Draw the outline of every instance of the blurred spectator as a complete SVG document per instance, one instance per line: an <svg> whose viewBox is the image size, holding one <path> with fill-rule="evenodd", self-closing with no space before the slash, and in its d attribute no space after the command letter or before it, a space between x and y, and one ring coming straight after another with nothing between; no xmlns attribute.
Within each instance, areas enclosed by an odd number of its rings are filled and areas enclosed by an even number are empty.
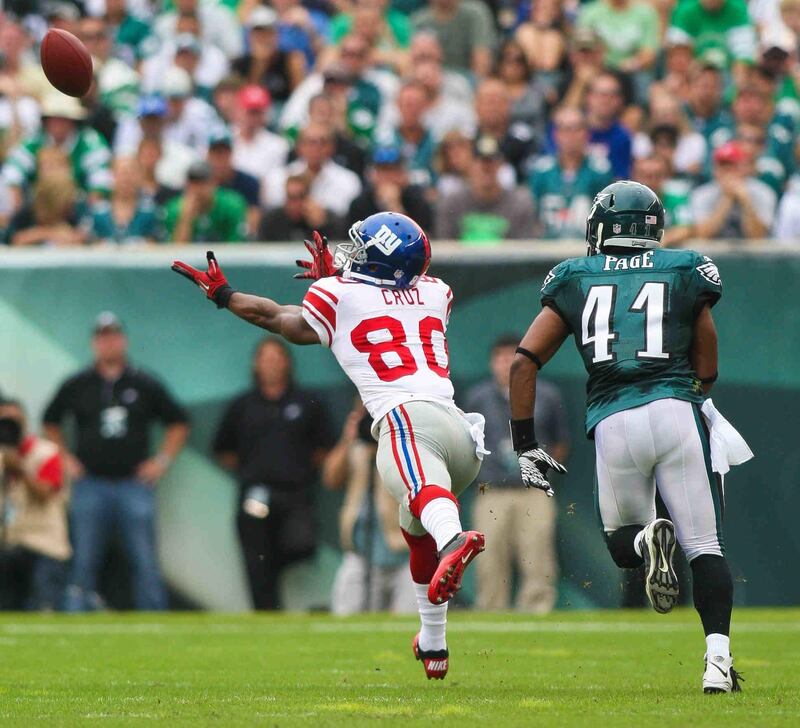
<svg viewBox="0 0 800 728"><path fill-rule="evenodd" d="M67 528L67 483L63 473L62 458L57 445L28 433L23 409L18 401L0 399L0 508L4 514L2 546L0 553L0 609L53 611L60 607L67 562L71 554Z"/></svg>
<svg viewBox="0 0 800 728"><path fill-rule="evenodd" d="M163 193L164 190L171 190L173 194L184 186L187 168L198 158L198 154L186 145L166 137L167 119L167 102L162 96L142 96L139 103L137 119L120 125L115 142L115 155L120 156L138 156L146 185L153 196L160 202L172 195Z"/></svg>
<svg viewBox="0 0 800 728"><path fill-rule="evenodd" d="M121 244L130 243L155 242L158 231L158 215L156 206L152 197L144 192L142 185L142 175L138 160L134 157L115 157L113 164L113 186L110 200L99 200L89 207L89 235L92 241Z"/></svg>
<svg viewBox="0 0 800 728"><path fill-rule="evenodd" d="M695 67L690 79L689 101L686 112L690 122L695 129L702 134L711 148L718 146L720 142L717 134L721 129L730 128L733 119L723 105L723 93L724 87L722 73L718 67L704 63ZM723 130L723 137L727 134Z"/></svg>
<svg viewBox="0 0 800 728"><path fill-rule="evenodd" d="M253 387L231 401L213 441L213 451L222 465L233 473L239 486L239 505L237 523L254 608L260 610L278 609L281 605L279 591L281 574L288 565L313 554L316 543L314 508L314 484L318 468L333 443L325 411L313 394L295 386L290 351L279 338L266 338L258 344L252 361Z"/></svg>
<svg viewBox="0 0 800 728"><path fill-rule="evenodd" d="M555 501L542 492L532 493L522 488L516 455L512 447L508 429L508 389L510 368L520 336L501 336L494 342L489 363L492 377L476 385L467 393L464 407L482 413L486 419L486 447L492 451L484 460L478 477L482 492L476 499L473 514L475 527L487 535L495 546L477 566L477 608L484 610L507 610L510 605L514 570L519 571L519 588L515 604L518 610L542 614L552 611L557 597L558 570L555 541L556 515ZM537 394L534 414L539 440L551 456L563 462L569 451L569 434L564 407L558 389L548 381L537 378Z"/></svg>
<svg viewBox="0 0 800 728"><path fill-rule="evenodd" d="M314 97L310 100L308 109L309 123L327 126L333 130L334 140L334 152L332 157L333 161L361 176L365 168L367 155L364 147L352 139L347 128L346 105L342 103L341 97L332 96L323 92Z"/></svg>
<svg viewBox="0 0 800 728"><path fill-rule="evenodd" d="M275 242L292 242L311 238L315 230L330 238L334 238L343 232L340 222L332 212L322 207L310 197L310 178L303 174L286 177L284 200L283 206L270 209L263 214L256 238L260 241Z"/></svg>
<svg viewBox="0 0 800 728"><path fill-rule="evenodd" d="M701 56L709 51L716 51L724 58L727 67L736 66L736 71L740 72L755 59L756 43L755 29L750 20L745 0L684 0L676 4L666 38L671 41L685 40L692 43L696 56Z"/></svg>
<svg viewBox="0 0 800 728"><path fill-rule="evenodd" d="M424 230L430 230L433 220L432 208L426 198L426 188L410 182L409 175L400 151L397 147L385 146L375 148L372 157L372 162L363 191L351 203L347 217L350 221L363 220L379 211L386 210L407 215L417 222Z"/></svg>
<svg viewBox="0 0 800 728"><path fill-rule="evenodd" d="M105 141L94 129L82 127L80 123L86 116L86 112L77 100L52 90L42 101L43 128L39 133L26 139L8 155L1 173L12 194L12 207L15 212L22 206L27 190L37 177L37 160L41 150L55 147L65 150L69 156L75 180L78 186L95 198L109 194L111 180L110 165L111 154Z"/></svg>
<svg viewBox="0 0 800 728"><path fill-rule="evenodd" d="M529 191L521 186L510 190L502 188L498 174L503 163L503 155L498 141L491 137L480 137L475 144L475 156L470 167L468 188L442 197L437 204L435 229L437 238L482 243L495 243L505 239L529 239L534 235L534 209Z"/></svg>
<svg viewBox="0 0 800 728"><path fill-rule="evenodd" d="M18 25L5 18L0 26L0 49L4 62L0 67L0 159L4 159L7 151L14 147L25 137L36 133L40 125L39 106L26 87L21 77L20 68L22 52L25 42L25 37Z"/></svg>
<svg viewBox="0 0 800 728"><path fill-rule="evenodd" d="M446 76L440 63L432 60L426 60L414 65L411 78L427 92L427 110L423 120L425 125L431 132L434 140L440 140L450 131L457 130L471 137L475 134L476 126L475 114L470 97L467 101L459 94L451 96L445 83Z"/></svg>
<svg viewBox="0 0 800 728"><path fill-rule="evenodd" d="M298 158L284 169L276 169L266 176L267 187L266 198L269 207L281 206L284 200L286 177L306 173L311 179L311 197L317 204L339 216L344 216L353 200L362 190L361 182L356 174L334 162L332 158L334 147L332 131L328 127L318 124L309 124L300 132L296 147Z"/></svg>
<svg viewBox="0 0 800 728"><path fill-rule="evenodd" d="M239 76L235 74L230 74L221 80L217 85L212 94L212 103L214 108L225 125L232 126L236 124L238 117L238 110L239 106L238 97L239 92L244 84Z"/></svg>
<svg viewBox="0 0 800 728"><path fill-rule="evenodd" d="M178 20L180 32L167 43L163 44L158 53L153 55L144 61L141 67L143 87L152 92L160 90L164 74L173 66L185 70L193 83L194 95L209 101L214 88L229 71L229 61L220 49L201 40L199 20L196 15L180 16Z"/></svg>
<svg viewBox="0 0 800 728"><path fill-rule="evenodd" d="M777 213L773 233L779 243L785 245L800 246L800 177L795 176L791 178L780 202Z"/></svg>
<svg viewBox="0 0 800 728"><path fill-rule="evenodd" d="M233 165L238 169L258 179L261 184L262 202L272 204L266 197L267 190L266 179L272 173L285 167L289 152L289 143L279 135L269 131L265 127L271 100L267 91L259 86L248 85L239 90L238 101L237 123L234 129L233 144Z"/></svg>
<svg viewBox="0 0 800 728"><path fill-rule="evenodd" d="M438 177L436 185L436 190L438 197L442 198L466 189L468 184L467 180L473 159L473 141L460 131L454 130L446 134L439 145L435 162L435 169Z"/></svg>
<svg viewBox="0 0 800 728"><path fill-rule="evenodd" d="M665 228L662 245L666 247L674 247L683 243L691 237L693 233L690 198L692 189L692 184L684 179L671 177L671 167L668 160L661 156L654 156L638 158L634 164L632 179L649 187L660 197L665 209Z"/></svg>
<svg viewBox="0 0 800 728"><path fill-rule="evenodd" d="M755 172L758 179L768 185L776 194L779 199L782 194L788 178L788 172L786 162L767 148L767 137L762 126L757 124L739 123L736 128L735 140L747 154L749 160L754 163Z"/></svg>
<svg viewBox="0 0 800 728"><path fill-rule="evenodd" d="M432 134L425 124L425 113L427 109L428 100L425 88L418 83L412 81L404 84L399 90L396 101L399 119L390 142L398 147L413 182L425 186L430 186L433 176L433 159L436 147Z"/></svg>
<svg viewBox="0 0 800 728"><path fill-rule="evenodd" d="M227 58L231 59L241 56L243 49L243 37L239 23L233 12L222 4L202 3L198 0L175 0L174 5L175 9L164 12L157 16L154 26L155 32L164 44L169 43L177 34L177 26L181 15L196 15L200 18L204 41L216 46L225 53Z"/></svg>
<svg viewBox="0 0 800 728"><path fill-rule="evenodd" d="M412 37L409 49L409 63L410 75L414 75L414 70L422 63L432 63L441 69L441 93L446 97L455 101L471 106L473 99L473 89L468 79L460 72L442 68L444 52L435 31L416 31Z"/></svg>
<svg viewBox="0 0 800 728"><path fill-rule="evenodd" d="M239 193L221 187L214 181L211 168L206 161L196 161L189 167L184 194L170 200L166 205L164 211L164 226L167 239L176 243L187 243L214 242L218 243L241 242L246 239L247 202Z"/></svg>
<svg viewBox="0 0 800 728"><path fill-rule="evenodd" d="M371 420L359 402L347 418L340 439L324 459L322 470L322 483L331 490L345 489L344 502L339 514L339 529L343 559L334 579L331 598L332 614L343 616L365 611L388 611L394 613L415 613L417 602L409 570L407 546L397 526L397 505L387 490L381 485L375 464L376 444L370 433Z"/></svg>
<svg viewBox="0 0 800 728"><path fill-rule="evenodd" d="M590 147L595 155L607 157L614 175L618 179L627 179L630 174L632 159L632 142L630 133L620 122L620 117L624 108L623 88L619 79L614 73L602 73L590 83L587 99L587 118L590 134Z"/></svg>
<svg viewBox="0 0 800 728"><path fill-rule="evenodd" d="M567 43L563 27L562 6L560 0L540 0L530 4L530 17L518 27L514 37L526 56L528 68L535 72L541 72L552 75L559 69L565 59Z"/></svg>
<svg viewBox="0 0 800 728"><path fill-rule="evenodd" d="M411 25L407 15L392 8L387 8L388 0L358 0L352 6L352 12L339 13L332 21L333 44L337 44L344 37L352 33L365 39L371 48L371 59L374 64L402 75L406 68L408 56L408 48L411 35ZM324 65L328 53L324 53L319 62Z"/></svg>
<svg viewBox="0 0 800 728"><path fill-rule="evenodd" d="M245 200L247 207L247 220L246 224L247 236L252 239L258 230L261 216L261 209L259 205L260 195L260 183L257 178L238 169L233 164L233 140L229 130L221 129L210 135L207 159L211 169L213 181L220 187L236 192Z"/></svg>
<svg viewBox="0 0 800 728"><path fill-rule="evenodd" d="M303 53L299 49L284 51L279 47L277 27L278 17L272 8L260 5L250 12L245 23L248 33L248 52L233 63L233 70L243 78L245 83L257 85L266 89L272 99L282 104L304 79L306 72L306 61Z"/></svg>
<svg viewBox="0 0 800 728"><path fill-rule="evenodd" d="M415 30L430 30L437 34L444 53L443 62L445 67L463 72L471 72L478 78L486 77L490 72L492 65L492 55L496 44L495 23L486 5L476 0L430 0L428 7L420 10L411 17Z"/></svg>
<svg viewBox="0 0 800 728"><path fill-rule="evenodd" d="M666 42L664 53L664 68L661 77L650 86L650 95L670 96L680 103L688 103L690 96L691 75L693 56L693 51L691 39L687 38L674 38Z"/></svg>
<svg viewBox="0 0 800 728"><path fill-rule="evenodd" d="M271 5L278 14L278 30L279 46L284 52L300 51L305 55L306 68L314 67L317 56L328 42L330 32L329 28L330 22L328 15L322 10L304 6L299 0L272 0ZM258 4L259 0L243 0L238 9L241 17L249 17L250 8Z"/></svg>
<svg viewBox="0 0 800 728"><path fill-rule="evenodd" d="M280 127L285 130L301 128L308 120L308 109L311 98L323 92L337 97L345 104L349 132L353 137L368 143L376 130L385 131L388 123L386 117L388 106L384 101L394 97L399 83L394 74L375 68L372 64L371 49L367 40L358 35L352 34L345 37L335 52L334 56L324 69L311 74L296 89L281 112Z"/></svg>
<svg viewBox="0 0 800 728"><path fill-rule="evenodd" d="M568 63L562 81L559 94L561 105L584 108L590 84L604 69L604 48L597 34L589 28L579 28L575 29L570 39Z"/></svg>
<svg viewBox="0 0 800 728"><path fill-rule="evenodd" d="M177 66L167 69L162 79L161 90L167 102L166 122L164 132L165 139L182 144L201 154L205 154L209 133L223 124L210 104L197 96L193 95L193 83L190 75L186 70Z"/></svg>
<svg viewBox="0 0 800 728"><path fill-rule="evenodd" d="M511 109L512 99L506 86L498 79L487 79L481 83L477 90L475 104L479 135L493 138L499 141L503 157L512 166L517 182L525 177L527 161L536 150L542 138L542 134L537 135L532 127L522 122L511 123Z"/></svg>
<svg viewBox="0 0 800 728"><path fill-rule="evenodd" d="M134 114L137 107L139 92L139 75L128 63L112 56L113 44L112 30L102 17L85 17L80 22L79 36L93 58L95 81L97 85L99 102L110 109L117 119L121 116Z"/></svg>
<svg viewBox="0 0 800 728"><path fill-rule="evenodd" d="M15 21L10 14L5 14L0 23L0 54L4 60L0 72L4 77L13 79L18 83L19 89L18 94L41 100L52 88L44 75L39 59L31 50L32 40L21 23ZM30 132L36 131L33 127Z"/></svg>
<svg viewBox="0 0 800 728"><path fill-rule="evenodd" d="M697 177L703 173L708 153L708 146L702 134L694 130L681 107L679 99L661 92L651 92L649 107L649 120L647 132L640 132L635 135L633 142L633 154L635 158L649 157L662 138L665 130L672 130L675 139L674 147L671 151L671 167L679 174Z"/></svg>
<svg viewBox="0 0 800 728"><path fill-rule="evenodd" d="M153 52L158 42L153 36L149 23L128 11L129 0L105 0L105 19L113 38L113 54L133 67Z"/></svg>
<svg viewBox="0 0 800 728"><path fill-rule="evenodd" d="M578 20L578 26L592 29L598 36L605 47L605 62L608 67L629 74L640 74L651 69L655 61L660 42L659 33L659 18L651 3L640 0L595 0L582 6ZM640 94L639 98L646 98L646 94Z"/></svg>
<svg viewBox="0 0 800 728"><path fill-rule="evenodd" d="M765 184L752 176L752 164L745 151L736 141L727 143L716 149L713 155L714 163L714 180L697 188L691 195L691 212L695 225L695 235L700 238L745 239L758 239L766 236L772 223L777 201L775 193Z"/></svg>
<svg viewBox="0 0 800 728"><path fill-rule="evenodd" d="M61 447L67 475L73 482L70 510L73 559L65 606L67 611L85 611L103 608L103 600L97 592L99 575L111 539L115 534L119 536L132 572L134 603L137 609L158 610L167 608L166 597L159 570L155 531L156 505L156 486L182 448L188 435L188 421L184 411L157 379L131 365L128 358L128 341L119 319L111 312L103 312L95 320L92 336L93 363L64 382L45 411L43 419L45 435ZM166 427L156 456L150 456L149 438L155 422L161 422ZM68 447L62 429L65 419L74 420L75 441Z"/></svg>
<svg viewBox="0 0 800 728"><path fill-rule="evenodd" d="M546 87L536 79L521 46L517 41L510 40L503 44L498 53L496 75L502 81L511 100L510 121L512 126L519 122L534 131L540 143L543 137L548 107Z"/></svg>
<svg viewBox="0 0 800 728"><path fill-rule="evenodd" d="M554 136L556 151L555 155L541 157L534 163L529 182L537 210L539 225L538 234L546 238L582 239L585 233L585 226L593 198L599 191L613 180L610 165L604 157L597 158L589 155L589 135L585 116L578 108L562 107L554 114Z"/></svg>
<svg viewBox="0 0 800 728"><path fill-rule="evenodd" d="M26 204L11 218L7 232L8 242L14 246L28 246L41 245L59 247L67 247L81 245L86 241L86 235L80 224L82 210L78 200L77 190L68 166L61 167L60 164L51 170L42 169L34 186L30 202ZM60 150L47 149L40 152L40 159L54 154L61 155Z"/></svg>

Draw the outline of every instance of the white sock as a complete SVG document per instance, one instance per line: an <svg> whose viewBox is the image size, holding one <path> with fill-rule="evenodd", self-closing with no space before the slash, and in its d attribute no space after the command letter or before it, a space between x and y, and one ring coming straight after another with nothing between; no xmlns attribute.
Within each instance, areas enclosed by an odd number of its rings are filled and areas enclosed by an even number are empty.
<svg viewBox="0 0 800 728"><path fill-rule="evenodd" d="M414 583L416 593L421 624L419 636L419 648L424 651L446 650L446 627L448 603L437 605L432 604L428 598L428 584L420 584Z"/></svg>
<svg viewBox="0 0 800 728"><path fill-rule="evenodd" d="M430 501L423 509L420 515L420 520L424 529L436 540L437 551L441 551L446 544L462 531L458 508L453 501L445 497L439 497Z"/></svg>
<svg viewBox="0 0 800 728"><path fill-rule="evenodd" d="M726 658L730 656L730 640L729 636L724 635L717 633L712 633L706 636L707 654L711 656L722 656Z"/></svg>
<svg viewBox="0 0 800 728"><path fill-rule="evenodd" d="M634 542L634 549L637 554L641 557L643 557L643 550L644 534L645 532L643 528L635 537Z"/></svg>

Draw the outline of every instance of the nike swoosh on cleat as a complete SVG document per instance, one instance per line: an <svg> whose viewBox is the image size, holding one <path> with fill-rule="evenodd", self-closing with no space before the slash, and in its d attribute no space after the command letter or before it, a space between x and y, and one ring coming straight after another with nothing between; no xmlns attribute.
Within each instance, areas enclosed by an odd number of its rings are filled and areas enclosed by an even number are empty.
<svg viewBox="0 0 800 728"><path fill-rule="evenodd" d="M723 671L721 667L712 662L707 663L711 666L715 667L726 679L730 676L728 671Z"/></svg>
<svg viewBox="0 0 800 728"><path fill-rule="evenodd" d="M463 556L461 560L462 564L466 564L469 560L470 556L470 554L466 554L468 555Z"/></svg>

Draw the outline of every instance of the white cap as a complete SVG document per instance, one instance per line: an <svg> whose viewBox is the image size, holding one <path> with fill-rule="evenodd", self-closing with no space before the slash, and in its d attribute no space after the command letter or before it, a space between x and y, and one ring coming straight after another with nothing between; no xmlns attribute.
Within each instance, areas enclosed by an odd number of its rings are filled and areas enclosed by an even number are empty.
<svg viewBox="0 0 800 728"><path fill-rule="evenodd" d="M79 121L84 120L87 116L87 111L76 98L61 93L52 88L44 96L41 103L41 115L45 117L53 117L69 119L75 121Z"/></svg>
<svg viewBox="0 0 800 728"><path fill-rule="evenodd" d="M278 20L278 16L275 10L270 7L258 5L251 12L247 18L246 27L250 29L255 28L270 28L275 26Z"/></svg>
<svg viewBox="0 0 800 728"><path fill-rule="evenodd" d="M763 53L773 48L776 48L790 54L797 48L797 39L794 33L786 26L782 24L772 24L765 29L761 37L759 44Z"/></svg>
<svg viewBox="0 0 800 728"><path fill-rule="evenodd" d="M166 98L187 97L192 95L193 86L191 77L185 69L173 65L164 75L161 86L161 91Z"/></svg>

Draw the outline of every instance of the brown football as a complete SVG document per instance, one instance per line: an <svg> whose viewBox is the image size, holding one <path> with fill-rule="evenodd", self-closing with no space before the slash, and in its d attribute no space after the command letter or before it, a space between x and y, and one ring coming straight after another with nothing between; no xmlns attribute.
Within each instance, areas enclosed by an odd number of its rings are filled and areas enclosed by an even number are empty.
<svg viewBox="0 0 800 728"><path fill-rule="evenodd" d="M74 97L81 97L87 93L91 85L93 77L93 66L90 54L82 42L74 35L64 30L58 29L50 29L41 43L40 56L43 70L50 83L57 89L63 93Z"/></svg>

